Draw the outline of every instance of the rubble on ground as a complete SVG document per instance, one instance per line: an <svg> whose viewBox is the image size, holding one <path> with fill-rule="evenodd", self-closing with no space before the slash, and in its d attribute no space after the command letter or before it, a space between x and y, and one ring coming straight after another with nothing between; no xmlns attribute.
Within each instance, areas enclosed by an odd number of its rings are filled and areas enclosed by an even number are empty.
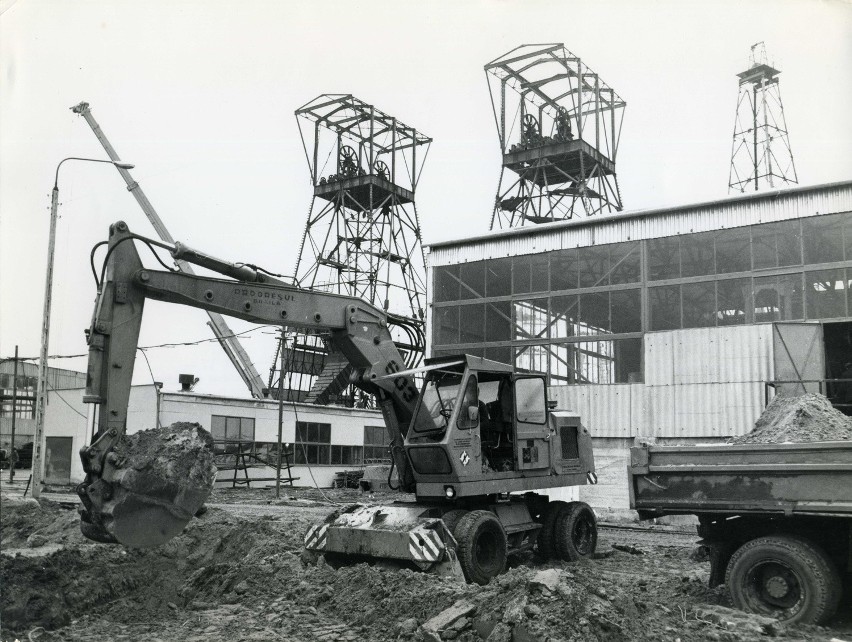
<svg viewBox="0 0 852 642"><path fill-rule="evenodd" d="M725 590L707 588L707 566L690 562L692 539L676 546L672 535L653 533L643 540L641 556L612 547L614 540L601 539L601 555L578 563L538 562L531 556L512 562L512 567L485 586L462 584L458 580L410 570L363 563L339 567L302 554L302 538L307 527L332 509L327 506L263 506L247 503L234 506L233 512L211 507L200 519L194 519L181 535L154 550L88 543L77 536L76 512L48 502L3 507L0 616L3 628L0 639L23 639L38 626L41 640L135 639L188 640L225 639L359 642L363 640L414 642L457 640L461 642L659 640L756 640L784 632L729 609ZM41 533L48 545L61 543L61 550L36 558L8 552L8 541L23 547L34 533ZM830 640L827 630L792 628L800 638ZM627 530L617 542L628 545L637 535Z"/></svg>
<svg viewBox="0 0 852 642"><path fill-rule="evenodd" d="M768 405L757 421L753 430L747 434L731 439L732 444L762 443L792 443L847 440L852 439L852 419L834 408L825 396L814 393L793 397L776 396Z"/></svg>

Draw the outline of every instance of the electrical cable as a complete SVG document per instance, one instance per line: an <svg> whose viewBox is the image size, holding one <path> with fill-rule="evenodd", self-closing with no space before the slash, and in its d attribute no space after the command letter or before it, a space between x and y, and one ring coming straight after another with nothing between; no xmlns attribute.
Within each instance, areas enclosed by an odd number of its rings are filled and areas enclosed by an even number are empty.
<svg viewBox="0 0 852 642"><path fill-rule="evenodd" d="M155 394L157 394L157 382L155 378L149 361L145 352L145 349L137 347L137 350L141 353L144 358L148 368L152 381L152 383L155 389ZM157 423L157 428L163 428L160 422L159 409L159 404L158 402Z"/></svg>
<svg viewBox="0 0 852 642"><path fill-rule="evenodd" d="M48 387L56 394L59 399L73 411L84 419L88 421L88 417L85 414L81 413L75 408L60 394L58 390L53 387L53 385L47 382Z"/></svg>

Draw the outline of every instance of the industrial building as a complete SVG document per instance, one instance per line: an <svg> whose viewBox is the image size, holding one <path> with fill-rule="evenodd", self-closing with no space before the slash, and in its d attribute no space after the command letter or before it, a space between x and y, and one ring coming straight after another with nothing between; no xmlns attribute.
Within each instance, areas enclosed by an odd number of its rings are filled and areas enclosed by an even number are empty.
<svg viewBox="0 0 852 642"><path fill-rule="evenodd" d="M593 505L627 508L626 457L633 437L653 437L668 443L693 443L719 440L750 431L776 381L808 381L794 385L801 391L822 391L842 408L850 383L825 381L852 377L852 316L847 292L852 282L852 181L751 194L691 205L627 212L491 232L480 236L430 245L428 277L434 289L428 333L430 356L464 352L513 364L517 372L545 372L552 400L579 413L594 436L601 485L581 488L580 496Z"/></svg>

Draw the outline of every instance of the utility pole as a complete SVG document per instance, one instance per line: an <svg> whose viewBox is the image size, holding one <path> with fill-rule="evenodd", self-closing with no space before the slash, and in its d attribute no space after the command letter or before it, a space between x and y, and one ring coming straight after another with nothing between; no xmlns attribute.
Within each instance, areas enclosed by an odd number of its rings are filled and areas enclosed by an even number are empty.
<svg viewBox="0 0 852 642"><path fill-rule="evenodd" d="M281 465L282 449L283 415L283 376L280 376L278 383L278 425L277 448L276 492L276 499L280 498ZM284 337L285 329L282 325L281 331L280 346L281 348L280 353L281 373L284 372L285 359L284 342Z"/></svg>
<svg viewBox="0 0 852 642"><path fill-rule="evenodd" d="M13 371L12 415L11 430L10 472L9 478L9 482L12 483L14 479L14 475L15 465L17 461L17 453L15 447L16 417L17 413L17 382L18 362L19 352L16 344Z"/></svg>

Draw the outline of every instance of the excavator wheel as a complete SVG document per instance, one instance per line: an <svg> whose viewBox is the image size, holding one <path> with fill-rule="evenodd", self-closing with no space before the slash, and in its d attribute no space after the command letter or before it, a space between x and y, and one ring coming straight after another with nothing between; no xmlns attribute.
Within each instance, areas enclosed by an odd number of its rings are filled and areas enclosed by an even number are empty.
<svg viewBox="0 0 852 642"><path fill-rule="evenodd" d="M458 524L462 517L470 512L463 509L454 509L449 511L442 516L443 521L447 530L455 537L455 532Z"/></svg>
<svg viewBox="0 0 852 642"><path fill-rule="evenodd" d="M544 515L542 522L543 526L539 531L537 542L537 552L539 557L544 560L552 559L556 556L555 531L555 527L558 517L568 509L568 503L556 500L548 503Z"/></svg>
<svg viewBox="0 0 852 642"><path fill-rule="evenodd" d="M504 570L507 559L507 537L502 525L494 514L485 510L475 510L463 515L456 526L454 535L458 543L457 555L466 580L485 586L494 577Z"/></svg>
<svg viewBox="0 0 852 642"><path fill-rule="evenodd" d="M572 502L560 510L555 523L553 533L555 548L558 558L564 561L575 561L593 557L597 542L597 527L595 513L588 504L581 502Z"/></svg>

